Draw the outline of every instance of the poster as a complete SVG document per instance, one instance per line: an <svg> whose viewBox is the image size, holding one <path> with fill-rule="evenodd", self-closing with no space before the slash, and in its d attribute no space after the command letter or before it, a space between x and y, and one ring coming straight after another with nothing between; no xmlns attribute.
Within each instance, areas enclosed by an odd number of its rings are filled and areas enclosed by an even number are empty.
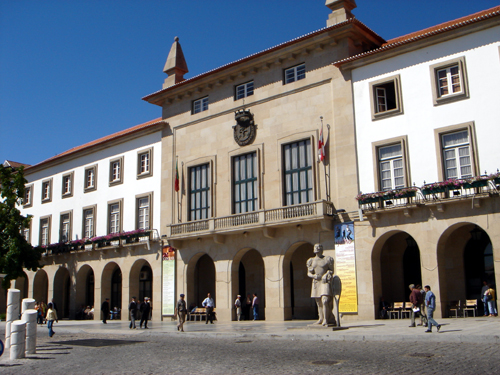
<svg viewBox="0 0 500 375"><path fill-rule="evenodd" d="M336 262L335 266L336 274L340 277L342 284L342 289L339 308L339 312L344 313L354 313L358 312L357 305L357 292L356 275L355 252L355 245L354 226L352 222L335 225L335 244Z"/></svg>
<svg viewBox="0 0 500 375"><path fill-rule="evenodd" d="M162 315L165 316L174 315L175 301L175 251L177 250L169 246L167 246L162 248Z"/></svg>

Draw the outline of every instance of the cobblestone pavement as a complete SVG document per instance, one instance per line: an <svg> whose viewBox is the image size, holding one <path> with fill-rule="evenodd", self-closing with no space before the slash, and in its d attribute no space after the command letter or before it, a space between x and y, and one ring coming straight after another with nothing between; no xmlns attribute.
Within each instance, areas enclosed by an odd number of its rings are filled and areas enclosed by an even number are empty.
<svg viewBox="0 0 500 375"><path fill-rule="evenodd" d="M0 373L5 374L168 374L322 374L329 373L350 374L499 374L500 354L497 344L401 342L304 341L293 339L248 339L224 337L206 337L202 339L183 336L142 332L136 335L100 335L85 333L56 335L51 339L45 336L38 339L37 354L25 359L9 361L2 359L0 363ZM99 346L103 340L123 340L106 343L119 345ZM76 345L84 340L94 340L90 346Z"/></svg>

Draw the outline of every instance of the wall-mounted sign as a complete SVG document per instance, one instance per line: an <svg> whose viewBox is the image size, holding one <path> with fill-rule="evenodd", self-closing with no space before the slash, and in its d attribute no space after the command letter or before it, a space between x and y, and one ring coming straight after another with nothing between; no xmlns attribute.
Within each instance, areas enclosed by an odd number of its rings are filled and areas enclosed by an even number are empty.
<svg viewBox="0 0 500 375"><path fill-rule="evenodd" d="M174 316L175 300L175 255L176 249L169 246L167 246L162 248L162 316Z"/></svg>
<svg viewBox="0 0 500 375"><path fill-rule="evenodd" d="M336 256L335 269L336 273L340 278L342 282L342 294L340 300L340 304L339 311L342 313L358 312L357 303L356 263L355 260L355 247L354 226L352 222L335 225L334 234L335 232L335 252Z"/></svg>

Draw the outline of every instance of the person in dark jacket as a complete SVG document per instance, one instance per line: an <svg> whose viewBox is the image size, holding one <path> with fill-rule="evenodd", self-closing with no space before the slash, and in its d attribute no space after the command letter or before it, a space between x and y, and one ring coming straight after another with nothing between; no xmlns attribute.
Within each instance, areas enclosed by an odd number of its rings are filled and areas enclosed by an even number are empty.
<svg viewBox="0 0 500 375"><path fill-rule="evenodd" d="M148 329L147 325L150 315L151 311L151 307L150 300L148 297L144 297L144 302L141 303L140 308L141 314L140 327L141 329L144 322L144 329Z"/></svg>
<svg viewBox="0 0 500 375"><path fill-rule="evenodd" d="M412 305L411 314L411 323L409 327L416 327L415 323L415 319L416 313L420 311L420 306L423 302L423 299L422 294L419 289L416 288L414 284L410 284L409 288L412 291L410 295L410 301Z"/></svg>
<svg viewBox="0 0 500 375"><path fill-rule="evenodd" d="M132 297L132 301L129 303L129 307L128 308L131 322L130 323L129 328L132 329L136 329L136 325L135 321L137 312L137 306L136 297Z"/></svg>
<svg viewBox="0 0 500 375"><path fill-rule="evenodd" d="M106 298L104 302L102 303L101 308L103 318L102 322L105 324L107 323L106 321L109 315L110 311L109 298Z"/></svg>

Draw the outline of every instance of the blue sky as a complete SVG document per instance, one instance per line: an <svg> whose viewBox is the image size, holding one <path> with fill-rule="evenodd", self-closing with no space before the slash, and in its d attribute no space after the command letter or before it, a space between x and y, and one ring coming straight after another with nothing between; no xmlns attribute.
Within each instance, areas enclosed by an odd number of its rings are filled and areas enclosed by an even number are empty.
<svg viewBox="0 0 500 375"><path fill-rule="evenodd" d="M50 0L0 0L0 163L5 159L34 164L81 144L161 116L161 108L140 99L160 89L166 75L162 71L174 37L179 36L189 69L188 78L310 32L324 27L330 10L324 6L325 0L211 0L174 1L170 0L88 0L84 1ZM358 7L353 12L357 18L385 39L396 37L498 5L498 0L357 0Z"/></svg>

